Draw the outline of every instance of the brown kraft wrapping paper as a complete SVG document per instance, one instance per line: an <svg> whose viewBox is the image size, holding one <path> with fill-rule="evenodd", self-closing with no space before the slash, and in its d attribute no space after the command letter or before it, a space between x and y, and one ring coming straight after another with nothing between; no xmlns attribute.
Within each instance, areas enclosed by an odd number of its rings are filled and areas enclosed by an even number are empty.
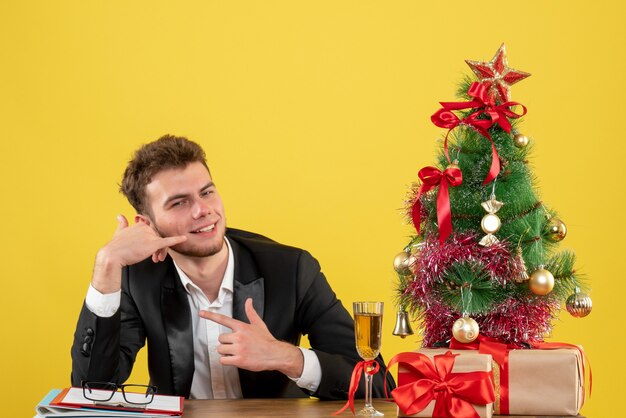
<svg viewBox="0 0 626 418"><path fill-rule="evenodd" d="M462 355L456 357L452 370L453 373L464 373L476 371L492 372L492 356L488 354L481 354L476 351L464 350L453 350L447 349L421 349L416 351L427 356L433 361L434 355L444 354L449 351L453 353ZM418 413L413 415L405 415L398 407L398 417L432 417L435 402L434 400L429 403L427 407ZM411 377L409 372L400 365L398 369L398 377L397 382L399 386L410 383L416 379ZM493 403L486 405L473 405L476 411L481 418L491 418L493 413Z"/></svg>
<svg viewBox="0 0 626 418"><path fill-rule="evenodd" d="M584 389L583 360L579 351L572 348L548 349L513 350L509 352L509 415L577 415L584 401ZM499 392L496 387L497 400L495 413L499 413ZM499 379L494 379L497 386Z"/></svg>

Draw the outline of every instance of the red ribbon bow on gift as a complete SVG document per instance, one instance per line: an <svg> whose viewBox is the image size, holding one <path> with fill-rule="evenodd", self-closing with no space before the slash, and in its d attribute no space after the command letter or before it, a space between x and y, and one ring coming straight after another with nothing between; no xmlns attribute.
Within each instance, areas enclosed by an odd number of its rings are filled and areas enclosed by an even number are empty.
<svg viewBox="0 0 626 418"><path fill-rule="evenodd" d="M495 397L491 372L485 372L451 373L457 355L449 351L444 354L434 356L434 363L424 354L414 352L398 354L391 359L388 365L388 370L392 365L399 363L411 370L412 374L417 375L417 381L398 387L392 391L392 397L400 409L407 415L412 415L424 409L431 401L435 399L433 417L478 418L479 416L471 404L484 405L494 402Z"/></svg>
<svg viewBox="0 0 626 418"><path fill-rule="evenodd" d="M448 186L459 186L462 182L462 171L457 167L453 166L446 168L443 172L435 167L429 166L423 168L417 173L422 182L412 208L412 219L418 235L420 234L421 214L421 204L420 199L421 195L427 192L435 187L439 186L437 198L437 213L439 233L439 239L442 244L452 232L452 227L450 203Z"/></svg>
<svg viewBox="0 0 626 418"><path fill-rule="evenodd" d="M466 349L477 350L481 353L486 354L491 354L495 362L500 366L500 413L507 415L509 414L509 351L520 347L504 343L494 338L479 335L478 339L470 343L462 343L453 338L450 340L450 349Z"/></svg>
<svg viewBox="0 0 626 418"><path fill-rule="evenodd" d="M370 360L366 361L361 361L356 364L353 370L351 377L348 395L348 400L344 406L332 415L337 415L341 413L349 406L354 416L355 412L354 405L354 400L355 394L358 388L363 372L370 375L374 375L378 372L380 367L379 363L375 360Z"/></svg>
<svg viewBox="0 0 626 418"><path fill-rule="evenodd" d="M526 107L517 102L508 101L496 106L494 98L489 96L488 89L483 83L473 82L468 90L468 95L474 99L466 102L439 102L443 107L431 116L431 120L436 126L449 129L444 141L444 152L449 162L450 160L447 143L448 135L453 129L462 124L470 126L490 141L492 148L492 160L490 169L483 183L484 186L497 177L500 171L499 157L493 141L488 131L494 124L498 124L506 133L511 133L511 124L508 118L518 118L526 114ZM453 111L464 109L478 109L463 119L460 119ZM524 111L520 114L513 112L510 108L519 104ZM478 119L482 115L486 115L488 118Z"/></svg>

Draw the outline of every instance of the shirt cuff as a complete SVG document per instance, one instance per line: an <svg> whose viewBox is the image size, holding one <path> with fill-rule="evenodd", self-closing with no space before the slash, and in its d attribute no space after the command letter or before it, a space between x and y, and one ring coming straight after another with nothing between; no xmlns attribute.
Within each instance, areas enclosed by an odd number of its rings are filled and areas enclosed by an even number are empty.
<svg viewBox="0 0 626 418"><path fill-rule="evenodd" d="M90 284L85 301L87 308L98 317L111 317L116 313L120 306L121 296L121 290L108 294L103 294L96 289Z"/></svg>
<svg viewBox="0 0 626 418"><path fill-rule="evenodd" d="M298 378L289 378L296 383L298 387L308 390L312 393L317 390L321 381L321 366L318 358L314 351L300 347L298 347L301 351L303 355L304 361L302 375Z"/></svg>

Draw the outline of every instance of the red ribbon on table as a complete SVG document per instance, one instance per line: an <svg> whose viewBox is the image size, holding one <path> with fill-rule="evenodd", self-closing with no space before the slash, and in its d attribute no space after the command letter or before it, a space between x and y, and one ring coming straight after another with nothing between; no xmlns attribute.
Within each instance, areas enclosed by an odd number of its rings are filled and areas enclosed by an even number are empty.
<svg viewBox="0 0 626 418"><path fill-rule="evenodd" d="M421 204L420 199L421 195L427 192L435 187L439 186L437 198L437 213L439 233L439 239L442 244L452 232L452 226L449 193L448 186L456 187L462 183L462 173L460 169L454 166L446 168L443 172L435 167L429 166L422 169L417 173L422 182L412 208L412 219L418 235L420 234L421 214Z"/></svg>
<svg viewBox="0 0 626 418"><path fill-rule="evenodd" d="M450 349L466 349L477 350L481 353L486 354L491 354L494 360L500 367L500 414L505 415L509 415L509 354L511 350L519 349L523 347L505 343L496 339L479 335L478 339L470 343L462 343L452 338L450 344ZM592 388L592 375L590 363L583 350L578 346L572 344L557 342L551 343L538 343L532 344L532 348L539 349L548 349L571 348L577 349L581 355L583 360L582 364L583 378L585 374L585 361L589 366L590 397Z"/></svg>
<svg viewBox="0 0 626 418"><path fill-rule="evenodd" d="M397 363L401 364L418 377L416 381L398 387L392 391L392 397L401 410L408 415L412 415L424 409L431 401L435 399L433 417L478 418L479 416L472 404L485 405L494 402L495 397L491 372L485 372L451 373L457 355L449 351L444 354L434 356L434 363L426 355L414 352L398 354L391 359L388 365L387 370Z"/></svg>
<svg viewBox="0 0 626 418"><path fill-rule="evenodd" d="M361 361L356 364L353 370L351 377L348 396L348 400L344 406L332 415L337 415L341 413L349 406L352 411L353 415L355 414L354 403L354 397L359 385L363 372L370 375L374 375L378 372L380 367L379 363L375 360L370 360L366 361Z"/></svg>
<svg viewBox="0 0 626 418"><path fill-rule="evenodd" d="M450 161L447 142L449 133L459 125L463 124L473 128L490 141L492 148L492 160L490 169L483 183L484 186L497 177L500 171L499 157L494 143L488 131L495 123L508 133L511 133L511 124L508 118L519 118L527 113L526 107L517 102L508 101L496 106L494 98L489 96L488 89L483 83L473 82L468 90L468 95L474 99L470 101L462 102L439 102L443 107L431 116L431 120L436 126L449 129L444 141L444 150L446 157ZM477 109L462 120L452 111L463 109ZM520 114L513 112L510 108L519 104L524 111ZM489 118L479 118L482 114Z"/></svg>

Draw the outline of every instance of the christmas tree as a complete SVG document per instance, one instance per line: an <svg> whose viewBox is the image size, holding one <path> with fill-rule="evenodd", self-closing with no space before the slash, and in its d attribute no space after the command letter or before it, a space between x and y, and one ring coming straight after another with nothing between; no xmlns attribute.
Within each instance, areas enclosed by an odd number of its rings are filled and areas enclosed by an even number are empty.
<svg viewBox="0 0 626 418"><path fill-rule="evenodd" d="M591 299L579 289L585 290L584 283L574 269L575 255L570 251L557 251L557 245L566 237L566 227L555 211L539 198L529 160L532 145L528 137L519 132L518 125L528 109L510 99L510 86L531 75L508 67L504 43L490 62L466 61L476 78L468 78L461 83L458 93L460 102L441 102L441 108L430 118L434 124L447 130L438 160L438 167L425 167L418 172L419 180L411 188L406 204L407 219L414 224L417 233L393 262L399 277L398 304L419 319L425 347L455 338L461 342L472 342L479 334L513 344L523 345L541 342L548 335L564 301L570 314L580 317L591 312Z"/></svg>

